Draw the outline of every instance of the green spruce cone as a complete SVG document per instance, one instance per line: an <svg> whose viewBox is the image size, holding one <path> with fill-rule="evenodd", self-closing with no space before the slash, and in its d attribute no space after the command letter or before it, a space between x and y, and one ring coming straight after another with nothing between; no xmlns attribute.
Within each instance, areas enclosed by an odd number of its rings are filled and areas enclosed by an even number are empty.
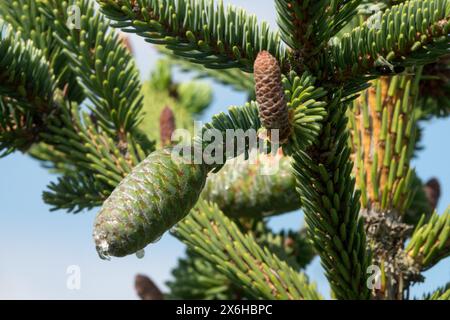
<svg viewBox="0 0 450 320"><path fill-rule="evenodd" d="M211 202L215 202L224 213L231 217L262 217L275 215L299 209L300 207L300 198L297 193L296 188L296 181L291 168L291 158L284 156L261 155L258 159L258 163L252 163L248 160L242 161L233 161L227 164L216 174L210 176L207 181L202 197ZM278 169L272 174L265 174L261 170L264 166L273 168L274 165L279 165Z"/></svg>
<svg viewBox="0 0 450 320"><path fill-rule="evenodd" d="M97 250L101 258L107 259L111 256L122 257L136 252L142 249L148 244L156 241L169 229L188 214L197 201L205 183L209 167L203 164L185 164L182 159L172 155L172 148L166 148L152 153L142 162L134 168L130 174L124 178L104 203L95 221L94 230L94 238Z"/></svg>

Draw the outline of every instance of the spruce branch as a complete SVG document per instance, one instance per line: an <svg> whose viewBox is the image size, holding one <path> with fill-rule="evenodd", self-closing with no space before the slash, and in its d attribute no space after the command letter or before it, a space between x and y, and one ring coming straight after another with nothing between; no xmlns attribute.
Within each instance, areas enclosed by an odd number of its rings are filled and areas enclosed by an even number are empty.
<svg viewBox="0 0 450 320"><path fill-rule="evenodd" d="M374 297L384 299L403 299L404 293L412 282L421 281L420 268L411 264L404 252L404 244L412 229L410 224L405 223L417 218L417 207L410 208L413 200L418 205L414 192L421 191L416 189L422 188L409 164L414 152L417 139L416 123L421 113L417 103L423 67L419 67L406 69L411 74L388 77L384 76L372 82L372 86L353 101L353 107L349 113L352 138L353 159L356 163L354 170L357 185L361 190L362 215L365 219L366 235L374 257L373 263L381 267L383 273L381 287L373 290ZM378 66L381 75L397 72L397 67L383 58L379 58L384 63ZM398 8L393 7L394 16ZM406 14L401 6L400 13ZM416 190L412 189L415 182ZM405 219L406 211L409 216Z"/></svg>
<svg viewBox="0 0 450 320"><path fill-rule="evenodd" d="M46 203L53 206L53 210L60 209L64 209L69 212L78 213L85 209L91 209L100 206L107 197L110 187L103 184L92 176L82 172L59 177L57 182L49 183L48 190L43 192L43 198Z"/></svg>
<svg viewBox="0 0 450 320"><path fill-rule="evenodd" d="M239 69L209 69L197 64L190 64L189 67L184 65L183 70L188 71L198 71L198 79L210 78L216 82L225 85L229 86L236 91L240 91L244 92L248 94L249 100L255 100L254 86L254 82L253 75L249 73L246 73Z"/></svg>
<svg viewBox="0 0 450 320"><path fill-rule="evenodd" d="M68 13L68 2L58 5L56 0L46 0L42 7L42 11L47 19L53 22L51 26L54 31L54 35L59 41L65 55L69 59L72 70L77 76L77 80L92 104L90 108L97 118L99 123L106 131L111 130L113 136L118 136L126 142L126 133L133 132L141 119L142 99L139 74L131 54L116 32L112 31L104 17L96 13L92 2L88 0L78 0L74 3L80 8L80 31L76 28L69 28L66 23L69 18Z"/></svg>
<svg viewBox="0 0 450 320"><path fill-rule="evenodd" d="M450 207L441 215L434 213L427 223L424 223L425 217L419 222L405 250L413 265L417 265L420 270L424 271L429 269L439 262L441 260L450 255Z"/></svg>
<svg viewBox="0 0 450 320"><path fill-rule="evenodd" d="M142 85L143 105L142 113L143 118L139 125L139 129L151 140L160 141L161 126L160 118L164 108L169 107L173 112L173 116L176 123L176 127L185 129L193 133L194 125L194 121L197 114L191 112L201 112L210 105L212 99L211 95L212 89L207 84L194 81L179 83L173 80L172 69L173 65L166 59L160 59L157 62L149 80ZM195 100L189 107L185 104L191 103L193 98ZM174 141L168 141L168 143L173 143ZM171 136L166 136L170 140Z"/></svg>
<svg viewBox="0 0 450 320"><path fill-rule="evenodd" d="M166 283L170 290L168 297L172 299L189 299L212 300L234 300L244 298L244 292L231 281L211 263L203 258L192 250L188 248L186 251L186 256L178 260L178 264L172 272L172 279ZM251 295L245 298L252 298Z"/></svg>
<svg viewBox="0 0 450 320"><path fill-rule="evenodd" d="M285 53L280 43L278 34L270 32L267 22L259 25L255 16L249 16L244 10L229 6L225 8L221 1L216 5L213 0L206 1L184 0L177 1L173 0L164 1L152 0L97 0L101 7L103 13L111 19L116 21L113 25L126 31L136 33L145 38L147 42L163 45L177 54L193 62L202 64L209 68L239 68L247 72L252 72L257 53L264 50L271 52L280 62L284 67L285 61Z"/></svg>
<svg viewBox="0 0 450 320"><path fill-rule="evenodd" d="M186 251L186 257L178 260L178 266L172 271L173 279L167 283L170 289L169 297L179 299L225 299L229 300L252 299L257 298L243 290L239 284L229 279L215 264L205 259L193 250L188 247ZM295 270L305 268L311 261L314 256L312 248L304 232L294 232L294 231L275 233L270 230L263 221L253 219L251 228L246 228L239 224L239 229L243 232L253 235L257 243L261 246L265 246L269 251L273 253L280 259L285 262Z"/></svg>
<svg viewBox="0 0 450 320"><path fill-rule="evenodd" d="M322 88L315 86L315 79L310 73L305 73L300 77L294 72L290 72L288 76L283 76L281 81L283 85L281 89L284 93L289 114L289 122L293 132L289 138L288 143L283 144L283 148L287 155L291 153L292 145L296 145L303 148L311 144L317 137L321 129L321 122L326 114L324 98L327 92ZM256 102L251 102L240 108L233 107L229 109L228 114L220 113L214 116L211 121L204 126L203 131L207 130L216 129L225 134L227 130L242 130L246 133L249 129L257 131L262 128L262 122L259 117L260 107ZM247 159L249 150L247 145L245 149L233 154L233 158L239 156L243 151ZM225 145L223 151L227 149Z"/></svg>
<svg viewBox="0 0 450 320"><path fill-rule="evenodd" d="M290 154L294 148L298 147L303 149L311 145L318 137L322 128L322 123L327 114L326 107L326 90L316 84L316 80L314 76L308 72L304 72L301 76L294 71L290 71L287 75L282 77L282 81L289 114L290 122L292 133L290 137L289 143L283 146L285 153Z"/></svg>
<svg viewBox="0 0 450 320"><path fill-rule="evenodd" d="M226 160L228 160L243 155L244 159L248 159L250 150L256 146L250 144L250 140L245 133L252 134L252 130L256 133L262 126L258 114L258 107L257 103L252 101L241 107L234 106L229 108L227 113L223 112L217 114L213 116L210 122L205 124L202 129L200 135L195 136L193 143L198 146L199 149L204 150L209 146L210 142L203 138L206 132L216 132L221 133L223 145L221 146L217 145L216 151L222 152L220 157L224 164ZM227 146L227 139L226 137L227 131L235 133L236 135L233 139L234 148L232 151L230 146ZM244 133L244 141L236 134L240 132ZM220 165L215 166L215 172L221 169L224 165ZM261 139L257 138L257 148L260 148Z"/></svg>
<svg viewBox="0 0 450 320"><path fill-rule="evenodd" d="M209 78L218 83L228 86L237 91L247 92L250 100L255 98L254 87L254 80L252 74L243 72L242 70L236 68L232 69L209 69L199 64L193 64L186 60L182 59L178 59L171 62L173 63L181 68L182 71L189 72L196 72L196 79L205 79Z"/></svg>
<svg viewBox="0 0 450 320"><path fill-rule="evenodd" d="M207 68L201 64L193 63L175 54L171 51L162 47L158 46L157 50L169 58L166 62L175 65L185 72L193 72L197 79L203 79L210 78L218 83L229 86L235 90L240 91L247 92L251 100L255 99L254 90L254 82L253 75L245 72L237 68L221 69L213 69Z"/></svg>
<svg viewBox="0 0 450 320"><path fill-rule="evenodd" d="M368 210L388 211L395 210L398 214L402 214L409 208L413 195L411 186L414 178L414 171L408 166L414 151L416 136L416 118L414 113L418 91L418 82L421 74L419 70L415 77L405 76L383 77L373 82L371 87L353 102L353 106L349 114L350 120L350 128L352 136L352 158L356 164L354 170L357 184L361 191L361 198L362 206Z"/></svg>
<svg viewBox="0 0 450 320"><path fill-rule="evenodd" d="M357 186L361 191L361 214L364 218L367 238L373 254L373 262L383 270L383 279L380 287L372 292L377 298L402 299L405 291L410 283L421 279L417 268L410 268L404 257L404 244L413 226L406 223L404 216L406 212L411 213L410 206L414 198L413 184L417 178L409 164L413 155L416 139L416 119L415 112L418 90L418 85L421 75L421 66L414 75L396 75L392 77L383 77L372 82L372 86L357 99L353 101L353 106L348 114L350 119L350 131L352 135L352 157L356 164L354 168Z"/></svg>
<svg viewBox="0 0 450 320"><path fill-rule="evenodd" d="M450 289L447 289L447 291L443 292L439 290L432 294L427 300L450 300Z"/></svg>
<svg viewBox="0 0 450 320"><path fill-rule="evenodd" d="M44 165L54 172L65 175L58 183L52 183L44 194L44 200L55 209L66 209L75 213L87 208L97 207L106 199L121 180L154 149L153 143L148 142L147 137L158 139L156 135L151 135L159 130L149 131L157 120L148 114L157 112L169 103L177 115L177 125L190 128L192 119L177 97L181 96L178 90L179 85L171 82L170 67L165 66L154 73L151 81L146 83L142 91L144 97L143 112L147 113L145 120L138 128L146 131L146 136L137 133L128 133L126 149L118 138L113 138L99 125L96 116L85 112L78 111L76 106L66 107L58 120L51 123L49 133L46 137L46 144L35 147L31 152L34 157L42 161ZM87 197L71 175L74 170L92 178L82 183L97 182L85 188L92 191ZM155 88L154 81L165 77L167 86ZM170 135L173 128L169 123L169 130L167 137L170 141ZM172 93L176 98L169 98ZM160 62L158 66L164 66Z"/></svg>
<svg viewBox="0 0 450 320"><path fill-rule="evenodd" d="M46 122L58 110L58 103L55 99L56 81L52 70L42 52L34 46L31 41L23 41L18 34L13 35L11 27L3 22L0 22L0 139L0 154L7 154L18 148L25 151L35 142L39 140L39 133L46 130Z"/></svg>
<svg viewBox="0 0 450 320"><path fill-rule="evenodd" d="M59 116L49 121L47 132L40 134L45 144L33 151L33 155L40 160L50 164L58 172L64 175L58 182L49 185L49 190L44 193L44 201L53 206L53 210L62 209L78 212L83 209L96 207L104 200L115 187L131 170L134 166L141 162L150 151L153 146L142 143L146 139L136 140L129 133L128 138L127 153L123 154L119 143L110 137L108 133L96 124L94 120L88 113L79 111L77 105L66 104L61 107ZM88 196L82 188L84 188L92 192ZM74 171L79 173L74 175Z"/></svg>
<svg viewBox="0 0 450 320"><path fill-rule="evenodd" d="M210 104L212 100L212 92L211 88L207 83L203 83L198 81L192 81L179 84L177 89L178 93L178 99L181 106L185 108L188 112L194 116L200 115Z"/></svg>
<svg viewBox="0 0 450 320"><path fill-rule="evenodd" d="M51 21L41 11L45 0L14 0L10 1L2 1L0 4L0 15L4 20L10 24L19 37L26 41L31 40L34 46L42 51L43 55L48 62L55 75L55 81L59 89L64 91L65 97L72 101L81 102L85 97L81 87L77 84L76 75L70 68L67 63L67 57L62 53L63 48L56 38L51 27ZM58 2L53 2L53 6L59 8L65 4L59 0Z"/></svg>
<svg viewBox="0 0 450 320"><path fill-rule="evenodd" d="M262 227L253 231L257 240L261 245L265 246L280 259L285 262L294 269L297 270L305 269L316 255L313 245L307 235L306 229L302 228L298 231L288 230L290 231L283 230L277 233L273 232L264 221L257 226L261 225Z"/></svg>
<svg viewBox="0 0 450 320"><path fill-rule="evenodd" d="M266 129L276 129L280 130L279 137L281 143L286 154L290 154L294 147L305 148L313 143L319 134L322 126L321 122L326 115L325 102L326 91L315 84L316 80L310 73L305 72L300 76L294 70L287 74L279 76L282 86L274 86L271 77L264 76L264 68L261 68L262 75L256 82L256 93L259 103L258 108L261 121ZM271 63L275 62L270 58ZM268 135L270 138L270 131ZM279 129L283 126L282 130Z"/></svg>
<svg viewBox="0 0 450 320"><path fill-rule="evenodd" d="M158 95L158 93L167 92L170 97L174 99L180 108L184 109L186 115L184 116L191 118L199 115L212 103L212 88L208 83L197 81L196 80L177 83L172 80L172 67L176 65L171 57L170 59L164 58L157 61L154 71L151 73L151 77L149 83L151 88L154 89L152 96ZM190 122L188 126L193 126ZM198 65L194 65L197 66L202 67Z"/></svg>
<svg viewBox="0 0 450 320"><path fill-rule="evenodd" d="M0 158L8 155L18 149L21 150L26 150L35 140L35 131L41 130L35 125L31 112L21 112L18 108L19 102L0 96Z"/></svg>
<svg viewBox="0 0 450 320"><path fill-rule="evenodd" d="M226 130L243 130L244 132L252 129L258 131L261 127L261 123L258 114L258 105L254 102L250 102L241 107L230 107L227 113L222 112L217 114L213 116L210 122L204 125L203 131L211 129L217 129L224 134L226 133Z"/></svg>
<svg viewBox="0 0 450 320"><path fill-rule="evenodd" d="M366 249L366 240L363 221L359 217L359 192L355 192L355 180L351 178L352 162L348 160L350 150L347 144L348 134L346 129L347 121L345 114L346 105L341 102L338 94L330 103L328 107L329 114L324 121L323 129L315 143L305 150L297 149L293 156L293 166L308 228L308 232L320 257L332 289L338 299L366 299L370 296L366 283L366 272L370 259Z"/></svg>
<svg viewBox="0 0 450 320"><path fill-rule="evenodd" d="M226 217L216 206L200 200L187 218L177 224L174 233L179 237L192 249L204 258L211 262L231 280L253 297L261 299L320 299L313 285L309 284L305 275L296 272L278 258L267 249L260 246L250 234L244 235L233 222Z"/></svg>
<svg viewBox="0 0 450 320"><path fill-rule="evenodd" d="M437 199L435 198L432 199L428 197L435 194L432 189L428 189L427 184L424 184L420 178L414 173L412 180L410 188L411 188L411 202L410 206L406 210L403 215L403 221L408 224L415 227L425 213L426 220L430 217L435 209L435 207L431 201L436 201L433 203L437 203Z"/></svg>
<svg viewBox="0 0 450 320"><path fill-rule="evenodd" d="M52 100L55 87L55 77L47 61L41 51L35 47L31 41L23 41L17 34L13 34L11 26L3 22L0 24L1 40L0 44L1 62L1 74L2 80L0 90L1 96L6 96L23 101L35 106L35 108L44 108L46 103Z"/></svg>
<svg viewBox="0 0 450 320"><path fill-rule="evenodd" d="M56 209L62 208L77 212L85 208L91 208L99 204L100 199L104 199L131 169L145 158L154 147L137 127L141 118L142 98L139 76L130 53L117 34L110 30L104 18L95 12L92 2L85 0L79 0L74 3L80 10L81 20L80 30L75 26L71 27L66 23L69 19L69 3L52 0L33 2L34 12L40 15L40 19L46 21L46 32L52 39L56 54L55 59L62 55L65 63L69 60L70 73L76 75L77 84L83 91L83 96L90 100L90 114L76 110L80 107L66 95L58 98L63 102L59 115L49 121L49 130L41 135L45 143L34 149L32 154L65 175L56 183L50 185L50 190L44 193L44 198ZM95 179L80 179L82 185L90 184L88 189L93 191L92 197L85 197L76 182L73 173L74 169L79 170L80 177L92 175ZM63 200L70 200L68 204L63 205Z"/></svg>
<svg viewBox="0 0 450 320"><path fill-rule="evenodd" d="M446 283L448 284L438 289L431 293L424 295L423 300L450 300L450 283Z"/></svg>
<svg viewBox="0 0 450 320"><path fill-rule="evenodd" d="M424 186L409 165L421 136L416 122L448 114L448 69L450 0L374 1L380 12L380 21L367 13L374 0L275 0L281 37L240 9L210 0L97 0L104 17L91 0L13 0L0 3L0 156L18 149L29 153L61 177L44 192L44 200L54 208L76 213L103 204L95 221L94 240L101 259L140 252L147 244L155 242L169 229L190 247L175 272L169 297L255 299L321 299L301 270L318 253L336 299L366 299L370 297L403 299L410 283L423 280L421 273L450 255L450 208L441 216L429 213L436 205L440 190L435 182ZM170 138L176 126L191 129L191 121L211 103L211 88L198 82L180 84L172 82L170 66L161 61L148 84L143 89L130 50L110 25L166 48L162 50L176 65L249 93L251 102L214 116L179 153ZM266 176L254 171L274 164L274 155L263 155L254 167L247 161L254 146L248 134L256 132L257 144L275 140L270 129L279 129L283 152L278 173ZM301 207L305 210L308 240L303 231L272 233L264 218ZM381 288L370 289L368 281L369 264L381 267ZM69 26L71 3L81 9L81 28ZM447 286L424 298L450 299ZM150 139L160 139L167 148L156 151ZM420 212L426 212L417 225L410 242L406 242ZM139 284L141 295L152 286L150 280ZM234 136L232 149L227 138L215 144L231 132ZM228 161L235 158L243 161L238 168ZM214 141L204 137L212 132ZM201 163L195 162L200 151Z"/></svg>
<svg viewBox="0 0 450 320"><path fill-rule="evenodd" d="M359 0L340 0L336 1L326 0L311 1L291 0L276 0L275 3L277 11L277 21L283 41L291 48L295 50L299 53L301 59L309 59L322 50L330 38L337 34L351 19L355 14L359 4L363 1Z"/></svg>
<svg viewBox="0 0 450 320"><path fill-rule="evenodd" d="M314 77L307 73L299 77L295 72L291 72L287 77L282 78L284 94L286 98L288 112L290 113L289 121L293 131L289 139L289 143L282 145L288 155L290 152L290 143L304 147L311 144L315 139L320 131L321 125L321 121L326 113L325 108L326 102L322 101L326 93L322 88L314 86ZM251 102L240 108L234 107L229 109L228 114L220 113L214 116L211 121L204 126L203 132L207 130L216 129L225 134L227 130L242 130L246 133L249 129L257 131L263 127L259 115L259 105L255 102ZM244 151L247 159L249 149L246 147ZM239 156L241 154L236 152L233 157ZM222 150L227 150L226 145Z"/></svg>
<svg viewBox="0 0 450 320"><path fill-rule="evenodd" d="M430 0L418 1L412 0L393 6L385 10L381 17L379 28L367 22L356 28L350 33L343 36L336 44L332 44L320 59L318 71L322 70L320 78L335 81L351 81L361 79L369 79L373 76L397 73L396 66L402 67L427 64L448 53L449 43L448 35L450 28L450 3L446 0Z"/></svg>
<svg viewBox="0 0 450 320"><path fill-rule="evenodd" d="M160 236L175 223L186 215L188 210L192 207L203 187L206 177L196 173L201 172L205 173L213 169L217 171L223 166L215 164L210 166L204 163L190 167L175 163L170 163L165 167L164 160L171 153L166 151L161 154L157 152L152 154L126 177L107 200L97 218L95 236L98 250L101 257L110 255L121 256L135 252L156 239ZM230 109L228 114L222 113L213 117L212 121L203 127L202 134L209 130L216 130L224 137L230 129L235 133L239 130L246 132L251 129L258 131L261 125L258 115L258 109L255 103L250 103L240 108L234 107ZM165 188L161 183L149 184L138 182L140 175L155 174L157 179L167 174L160 168L174 168L179 167L192 173L191 183L195 185L189 193L183 188L190 183L183 180L178 180L173 177L167 177L161 180L167 183L181 184L180 189L185 191L176 198L168 193L158 201L149 203L153 194L158 194L160 188ZM307 109L309 105L305 101L310 102L312 110L318 110L323 113L323 103L317 103L313 98L323 96L323 92L313 87L301 87L302 81L299 77L296 83L299 87L294 96L298 94L305 93L297 98L294 111L308 119ZM236 157L243 154L246 159L249 154L250 145L246 139L243 148L236 150L230 155L226 145L223 146L224 156L222 160ZM138 221L139 213L137 205L133 205L133 197L141 198L150 223ZM209 142L205 141L198 136L194 140L194 153L198 146L201 151L209 147ZM171 204L179 205L179 201L184 205L178 206L175 214L169 219L164 216L168 213L163 206L170 208ZM153 219L160 219L158 215L167 220L156 229ZM122 228L118 222L123 218L130 222L130 227ZM139 236L140 229L147 230L146 236ZM302 79L308 83L312 80L307 77ZM156 208L160 208L161 212L157 215ZM187 175L184 179L188 179L191 175ZM131 237L134 241L129 241ZM114 234L121 236L112 236ZM116 207L121 209L115 210Z"/></svg>

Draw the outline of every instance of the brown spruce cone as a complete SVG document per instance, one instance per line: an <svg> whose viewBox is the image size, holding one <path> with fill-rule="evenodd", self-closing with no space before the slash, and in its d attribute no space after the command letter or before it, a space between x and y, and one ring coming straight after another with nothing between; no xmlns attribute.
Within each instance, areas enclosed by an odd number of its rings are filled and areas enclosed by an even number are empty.
<svg viewBox="0 0 450 320"><path fill-rule="evenodd" d="M277 60L268 51L261 51L256 58L254 65L254 71L256 98L259 105L259 113L261 121L266 129L279 129L279 136L280 142L284 142L289 138L290 132L289 115L286 101L281 81L281 72Z"/></svg>
<svg viewBox="0 0 450 320"><path fill-rule="evenodd" d="M435 62L424 66L423 73L424 76L432 76L431 79L422 80L419 87L420 95L429 96L439 97L444 96L448 96L447 85L450 80L450 54L445 56L441 57Z"/></svg>
<svg viewBox="0 0 450 320"><path fill-rule="evenodd" d="M129 38L125 33L121 32L119 32L118 35L119 40L120 40L124 47L128 49L131 54L135 53L133 51L133 50L130 39Z"/></svg>
<svg viewBox="0 0 450 320"><path fill-rule="evenodd" d="M176 128L175 119L174 113L170 107L166 106L161 113L160 118L160 135L161 143L163 147L171 145L171 139L172 135Z"/></svg>
<svg viewBox="0 0 450 320"><path fill-rule="evenodd" d="M435 178L432 178L425 184L424 189L425 193L429 203L433 210L435 210L438 204L439 199L441 194L441 190L439 181Z"/></svg>
<svg viewBox="0 0 450 320"><path fill-rule="evenodd" d="M148 277L147 276L138 274L135 278L135 288L138 295L142 300L164 300L164 296L160 290L152 280Z"/></svg>

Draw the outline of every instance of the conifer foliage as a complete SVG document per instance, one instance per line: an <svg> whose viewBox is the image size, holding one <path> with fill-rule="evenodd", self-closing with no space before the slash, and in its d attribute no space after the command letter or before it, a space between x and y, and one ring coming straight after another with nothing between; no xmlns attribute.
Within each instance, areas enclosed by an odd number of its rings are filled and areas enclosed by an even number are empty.
<svg viewBox="0 0 450 320"><path fill-rule="evenodd" d="M13 0L0 2L0 157L18 151L26 153L60 176L44 190L43 199L55 210L74 212L100 207L92 233L100 258L121 257L135 253L140 257L145 246L155 242L168 231L188 246L186 256L180 260L168 285L170 292L162 294L149 279L140 275L136 284L140 296L149 299L173 298L200 299L323 299L303 270L316 254L320 259L335 299L406 299L412 284L425 280L422 273L450 255L450 216L448 210L440 215L435 210L439 196L439 182L423 185L410 163L419 151L422 122L450 115L449 67L450 31L450 0L371 1L367 0L275 0L278 31L243 10L214 0ZM173 139L177 128L193 131L193 122L211 103L211 88L198 80L179 84L171 78L172 65L247 93L249 102L213 116L191 139ZM124 41L124 33L133 33L158 48L165 59L158 63L149 82L142 85L129 42ZM299 209L305 214L305 228L275 233L266 224L272 216ZM257 148L245 137L240 148L223 141L206 160L204 155L212 149L203 136L211 134L224 140L228 132L257 132ZM445 286L423 297L427 299L450 299L450 290ZM272 174L260 173L267 167L279 168ZM251 154L260 154L255 164ZM183 152L175 152L181 143Z"/></svg>

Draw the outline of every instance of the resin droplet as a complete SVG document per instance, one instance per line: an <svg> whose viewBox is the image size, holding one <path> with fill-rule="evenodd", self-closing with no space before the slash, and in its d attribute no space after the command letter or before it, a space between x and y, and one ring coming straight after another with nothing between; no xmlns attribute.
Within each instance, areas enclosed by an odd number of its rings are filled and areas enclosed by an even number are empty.
<svg viewBox="0 0 450 320"><path fill-rule="evenodd" d="M108 242L104 239L101 238L101 234L94 232L94 238L96 242L97 246L96 245L97 252L99 256L102 260L110 260L110 257L108 252L109 250L109 246Z"/></svg>
<svg viewBox="0 0 450 320"><path fill-rule="evenodd" d="M144 258L145 254L145 250L143 249L140 250L136 252L136 256L139 260L140 259Z"/></svg>

